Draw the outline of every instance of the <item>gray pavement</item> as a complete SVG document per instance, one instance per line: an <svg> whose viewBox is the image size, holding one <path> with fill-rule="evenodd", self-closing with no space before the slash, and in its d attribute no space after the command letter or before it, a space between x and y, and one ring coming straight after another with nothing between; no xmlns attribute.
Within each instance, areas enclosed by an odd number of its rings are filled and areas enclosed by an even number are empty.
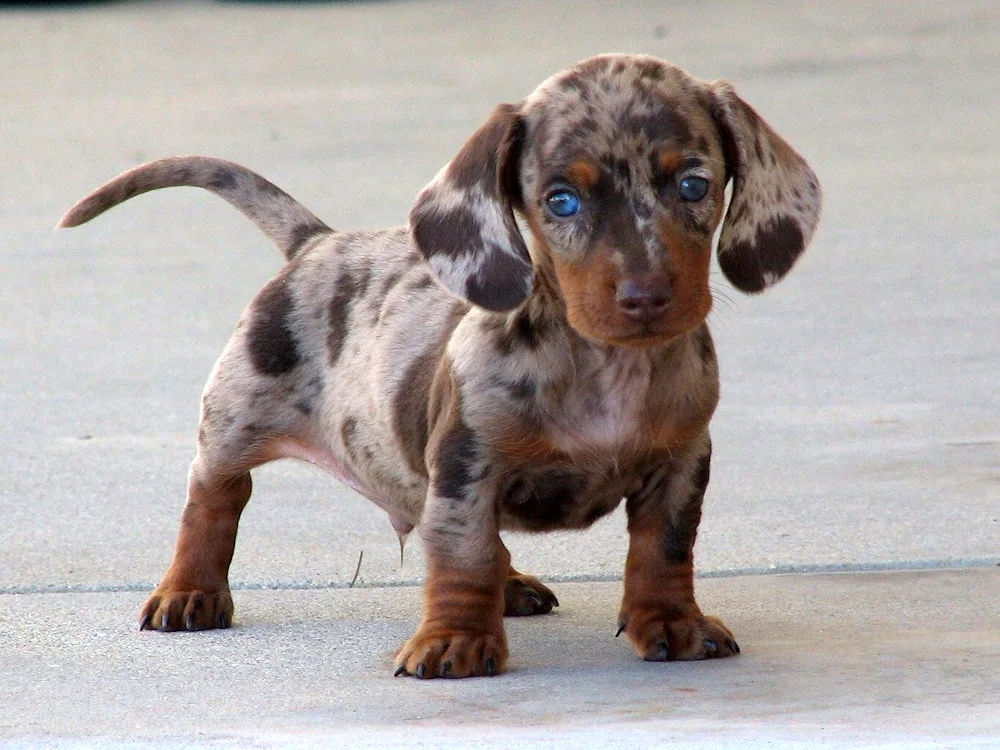
<svg viewBox="0 0 1000 750"><path fill-rule="evenodd" d="M693 3L581 1L566 3L409 1L327 3L148 2L0 9L0 522L0 746L462 746L473 741L522 746L837 747L1000 747L1000 262L1000 138L1000 5L994 2ZM812 162L828 196L820 234L790 278L763 297L747 298L725 286L711 317L722 367L723 401L713 423L713 475L696 553L705 605L728 621L745 651L739 659L709 664L644 665L611 635L626 540L620 512L585 533L509 538L517 565L554 582L563 604L556 615L511 623L512 672L496 680L426 685L388 677L391 653L417 622L423 560L414 542L400 567L394 534L380 511L310 467L279 463L257 472L234 563L238 627L226 633L168 636L134 633L135 610L168 561L194 443L199 391L242 306L281 264L278 253L227 205L198 191L167 191L137 199L79 230L50 231L67 206L103 181L148 158L184 153L212 154L246 164L284 187L335 227L398 225L415 194L498 102L519 99L552 71L606 50L644 52L671 59L703 78L724 77ZM358 588L346 590L363 551Z"/></svg>

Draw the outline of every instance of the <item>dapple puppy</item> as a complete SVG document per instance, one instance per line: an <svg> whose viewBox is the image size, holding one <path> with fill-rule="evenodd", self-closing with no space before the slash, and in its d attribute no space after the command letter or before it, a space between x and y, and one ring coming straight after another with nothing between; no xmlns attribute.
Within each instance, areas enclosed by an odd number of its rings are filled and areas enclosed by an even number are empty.
<svg viewBox="0 0 1000 750"><path fill-rule="evenodd" d="M641 658L654 661L724 657L740 652L732 634L719 620L702 614L694 598L692 552L710 465L709 421L718 400L717 362L706 321L712 302L708 275L713 234L723 218L725 185L732 179L731 204L717 244L720 267L736 289L757 293L784 276L808 242L818 221L822 192L810 167L726 82L704 83L653 57L613 55L592 58L547 80L521 103L500 105L417 198L408 227L376 231L335 232L284 192L244 167L211 158L183 157L152 162L121 175L72 208L60 225L77 226L136 194L166 186L192 185L215 192L251 218L281 249L289 262L248 305L203 394L198 444L173 562L140 613L140 628L169 631L229 627L234 612L227 578L242 510L251 495L251 469L276 458L299 458L324 468L385 509L400 536L418 525L428 563L423 621L397 654L397 672L424 678L492 675L504 669L508 654L502 616L546 613L557 603L550 589L513 569L499 530L584 529L625 500L630 538L619 624Z"/></svg>

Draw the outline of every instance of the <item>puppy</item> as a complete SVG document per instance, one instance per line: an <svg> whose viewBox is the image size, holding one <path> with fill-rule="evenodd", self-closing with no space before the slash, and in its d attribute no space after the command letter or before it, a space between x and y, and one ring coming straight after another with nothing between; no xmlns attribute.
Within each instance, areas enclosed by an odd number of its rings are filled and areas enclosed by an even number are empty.
<svg viewBox="0 0 1000 750"><path fill-rule="evenodd" d="M417 525L428 557L423 620L396 656L396 673L424 678L493 675L503 670L508 656L502 616L547 613L558 602L547 586L513 568L499 531L583 529L625 501L630 538L618 624L642 659L653 661L731 656L740 649L723 622L702 613L694 598L692 553L710 468L709 422L718 400L717 364L706 318L712 304L708 272L713 235L723 218L725 185L732 180L731 204L717 244L720 268L737 289L755 294L784 276L806 246L818 221L822 191L808 164L725 82L704 83L651 56L607 55L589 59L547 80L522 102L500 105L415 200L408 227L377 231L335 232L288 195L244 167L216 159L187 156L151 162L113 180L69 210L59 226L77 226L138 193L169 186L196 186L215 192L249 217L283 252L288 262L246 308L203 393L198 445L172 564L140 613L140 628L168 631L230 627L234 611L227 579L241 513L251 494L251 469L280 458L298 458L322 467L383 508L401 538Z"/></svg>

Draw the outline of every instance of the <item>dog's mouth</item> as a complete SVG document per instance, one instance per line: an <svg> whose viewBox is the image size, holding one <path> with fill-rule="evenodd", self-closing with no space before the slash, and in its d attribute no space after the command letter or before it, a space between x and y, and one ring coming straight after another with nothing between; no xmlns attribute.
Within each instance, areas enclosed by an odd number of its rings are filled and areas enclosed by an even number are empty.
<svg viewBox="0 0 1000 750"><path fill-rule="evenodd" d="M663 346L699 327L707 315L707 310L702 314L694 312L681 315L666 315L656 319L638 322L621 319L621 316L595 316L584 308L571 309L568 312L570 325L583 337L605 344L633 349L645 349Z"/></svg>

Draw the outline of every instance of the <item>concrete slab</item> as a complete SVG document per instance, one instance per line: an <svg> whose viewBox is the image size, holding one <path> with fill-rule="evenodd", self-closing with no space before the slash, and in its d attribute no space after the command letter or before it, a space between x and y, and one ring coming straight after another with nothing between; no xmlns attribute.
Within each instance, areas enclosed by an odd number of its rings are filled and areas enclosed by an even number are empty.
<svg viewBox="0 0 1000 750"><path fill-rule="evenodd" d="M627 49L670 57L705 78L725 76L813 162L826 187L827 205L821 233L797 270L771 294L747 299L718 282L713 320L723 372L723 400L714 424L715 458L697 558L703 572L990 562L1000 557L1000 431L996 370L1000 357L1000 267L996 262L1000 221L992 199L1000 153L990 101L1000 100L1000 11L994 2L912 3L890 9L860 1L843 4L632 3L611 13L600 0L582 0L555 22L549 5L524 2L389 2L385 3L121 3L0 11L0 70L6 71L0 197L0 319L9 322L0 341L0 438L8 468L0 492L0 590L147 585L158 578L169 555L194 442L199 391L242 306L279 266L278 254L228 205L197 191L167 191L135 200L80 230L50 232L63 210L102 181L147 158L194 151L250 164L295 194L336 227L399 224L415 194L498 101L520 98L553 70L595 52ZM349 582L361 550L367 582L415 580L423 569L416 543L400 569L393 535L382 514L309 468L289 465L262 469L244 524L233 577L241 581ZM511 540L518 564L549 577L619 576L625 547L620 513L585 534Z"/></svg>
<svg viewBox="0 0 1000 750"><path fill-rule="evenodd" d="M471 747L487 740L502 746L589 747L679 746L697 747L989 747L1000 741L1000 570L986 570L746 577L703 581L698 588L703 608L724 617L742 644L740 657L712 662L649 664L637 660L626 643L612 637L621 587L617 584L565 584L556 589L563 605L553 615L507 620L512 656L510 673L493 679L424 682L391 676L391 656L418 620L418 588L238 592L238 626L229 631L188 634L138 633L132 618L143 597L124 593L2 596L0 658L1 739L27 746L49 741L204 747L345 746Z"/></svg>

